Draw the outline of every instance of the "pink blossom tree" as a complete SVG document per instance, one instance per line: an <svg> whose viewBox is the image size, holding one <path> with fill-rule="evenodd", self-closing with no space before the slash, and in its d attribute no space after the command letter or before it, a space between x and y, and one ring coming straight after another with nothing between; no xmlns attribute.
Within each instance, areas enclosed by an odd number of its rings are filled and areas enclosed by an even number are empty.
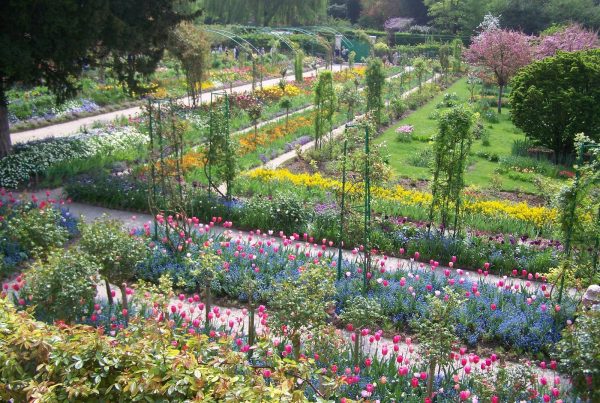
<svg viewBox="0 0 600 403"><path fill-rule="evenodd" d="M531 38L523 33L515 31L499 29L496 26L482 32L474 38L472 43L465 53L466 60L470 63L483 68L494 75L498 88L498 113L501 113L502 99L503 90L508 83L511 77L521 68L527 65L532 61L533 49L530 42Z"/></svg>
<svg viewBox="0 0 600 403"><path fill-rule="evenodd" d="M599 47L599 43L598 33L592 30L588 30L577 24L573 24L563 29L548 35L542 36L536 49L535 53L536 57L540 59L546 57L552 56L558 51L565 51L569 52L590 49Z"/></svg>

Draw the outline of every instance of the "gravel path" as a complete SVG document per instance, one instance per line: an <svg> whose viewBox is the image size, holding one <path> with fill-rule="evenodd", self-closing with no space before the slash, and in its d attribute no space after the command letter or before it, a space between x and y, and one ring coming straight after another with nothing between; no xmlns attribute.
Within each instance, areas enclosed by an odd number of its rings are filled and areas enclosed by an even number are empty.
<svg viewBox="0 0 600 403"><path fill-rule="evenodd" d="M104 217L121 221L126 229L142 228L144 224L153 222L153 217L148 214L112 209L74 202L66 202L61 187L48 191L42 190L30 193L10 193L16 198L30 199L33 195L40 200L63 200L73 215L85 222L90 222ZM436 269L437 274L443 277L445 269L469 281L478 281L498 285L501 281L505 287L507 283L518 286L534 287L541 284L533 279L525 279L514 277L500 276L492 274L480 275L476 272L461 269L457 267L449 267L447 262L440 262ZM411 259L392 257L381 255L372 255L372 266L374 270L384 265L386 271L403 271L408 272L416 270L431 270L428 262L416 262ZM248 238L255 239L271 240L275 244L280 244L281 237L276 234L268 235L265 228L260 233L253 231L229 230L215 226L212 230L218 235L228 230L228 236L239 238L244 242L250 242ZM337 257L339 252L338 247L326 246L324 250L320 246L322 242L314 241L319 243L318 247L314 246L310 247L310 253L314 255L321 253ZM342 250L342 258L349 261L356 261L362 254L349 250ZM574 289L569 289L569 295L577 297L579 293ZM303 246L306 244L302 241L297 241Z"/></svg>
<svg viewBox="0 0 600 403"><path fill-rule="evenodd" d="M140 106L84 118L67 122L11 134L11 139L13 144L21 143L34 140L39 140L50 137L63 137L78 132L84 126L90 126L97 122L107 123L115 120L121 117L132 117L139 114L142 110ZM232 88L231 92L238 93L252 90L252 83L238 86ZM223 89L203 93L201 99L202 104L210 102L211 94L226 91ZM280 78L274 78L263 81L263 86L275 85L279 83ZM304 71L304 77L312 77L316 75L319 70ZM333 69L340 72L348 66L336 64ZM178 101L188 105L191 103L187 96ZM290 82L294 80L294 75L287 75L286 80Z"/></svg>

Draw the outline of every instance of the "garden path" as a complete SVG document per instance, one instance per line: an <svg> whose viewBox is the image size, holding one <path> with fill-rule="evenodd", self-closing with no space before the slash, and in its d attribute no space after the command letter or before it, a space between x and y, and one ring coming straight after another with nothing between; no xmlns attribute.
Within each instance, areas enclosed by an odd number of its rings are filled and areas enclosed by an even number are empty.
<svg viewBox="0 0 600 403"><path fill-rule="evenodd" d="M84 126L90 126L97 122L111 122L121 117L129 117L137 115L142 111L142 107L135 107L84 118L31 130L24 131L11 134L11 139L14 144L21 143L33 140L39 140L50 137L63 137L78 132ZM232 88L231 91L237 93L252 90L252 83L238 86ZM225 90L221 89L202 93L201 103L210 102L212 92L222 92ZM281 80L278 78L268 79L263 81L263 86L276 85ZM317 75L318 69L304 72L304 77L311 77ZM340 71L347 68L347 65L334 64L333 71ZM187 96L179 100L185 104L191 104ZM294 75L285 76L287 81L294 81Z"/></svg>
<svg viewBox="0 0 600 403"><path fill-rule="evenodd" d="M153 222L152 216L148 214L107 208L75 202L65 202L62 187L47 191L43 190L27 193L11 192L15 198L22 198L28 201L33 195L39 200L62 200L73 215L85 222L90 222L103 217L120 221L126 229L143 228L144 224ZM488 283L496 285L500 282L509 283L515 286L535 287L541 283L534 279L530 280L516 277L499 276L494 274L480 275L476 272L453 267L448 267L444 262L440 262L435 271L442 277L445 270L462 277L467 281ZM372 264L373 270L378 270L384 263L386 271L400 271L431 270L428 262L423 262L423 267L419 267L421 262L415 262L411 259L384 256L380 255L372 255ZM265 231L259 235L253 231L229 230L216 225L213 230L217 236L227 230L231 238L241 237L245 242L251 235L255 240L259 237L278 240L278 234L268 235ZM313 255L320 253L333 256L337 256L339 252L337 247L327 246L322 250L320 243L317 247L312 247L310 251ZM361 254L345 249L341 252L344 260L353 261L362 258ZM576 289L568 289L569 295L575 297L580 294ZM303 245L304 241L297 241Z"/></svg>
<svg viewBox="0 0 600 403"><path fill-rule="evenodd" d="M296 158L297 154L297 150L294 150L283 154L267 162L259 168L275 169ZM332 131L331 136L334 139L342 135L344 132L346 126L345 124L338 127ZM302 146L300 151L305 152L309 150L314 147L316 141L312 141ZM402 94L402 99L419 90L418 86L407 91ZM425 82L425 83L429 83L437 79L441 74L436 74L435 76ZM355 116L355 120L363 118L366 115L362 114L364 115ZM398 76L400 74L387 78L388 80ZM386 102L387 105L390 102Z"/></svg>

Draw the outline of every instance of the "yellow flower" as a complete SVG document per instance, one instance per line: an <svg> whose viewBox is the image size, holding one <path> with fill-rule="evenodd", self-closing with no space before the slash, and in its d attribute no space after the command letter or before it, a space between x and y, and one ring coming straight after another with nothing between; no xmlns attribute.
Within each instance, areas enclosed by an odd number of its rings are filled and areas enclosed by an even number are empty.
<svg viewBox="0 0 600 403"><path fill-rule="evenodd" d="M481 214L493 218L512 218L541 227L550 225L556 222L558 215L556 210L543 207L529 206L526 202L516 203L501 201L474 200L464 202L465 212ZM319 174L295 174L285 169L271 170L260 168L246 173L250 178L257 179L267 182L289 182L297 186L316 187L333 191L340 190L342 186L341 182L333 179L325 178ZM406 189L398 185L393 188L373 187L371 191L373 197L377 199L397 202L406 205L426 207L432 202L432 195L428 193ZM359 194L362 190L362 186L356 186L352 192Z"/></svg>

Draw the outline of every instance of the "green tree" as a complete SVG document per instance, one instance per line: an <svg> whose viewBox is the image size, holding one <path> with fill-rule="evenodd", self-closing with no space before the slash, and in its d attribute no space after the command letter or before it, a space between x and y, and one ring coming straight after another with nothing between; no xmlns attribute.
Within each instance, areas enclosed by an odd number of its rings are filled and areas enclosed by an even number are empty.
<svg viewBox="0 0 600 403"><path fill-rule="evenodd" d="M385 82L385 76L383 62L378 58L372 58L368 61L365 75L366 87L367 111L373 111L375 122L378 127L381 123L381 111L384 106L383 97L383 90Z"/></svg>
<svg viewBox="0 0 600 403"><path fill-rule="evenodd" d="M445 80L447 79L447 75L450 67L450 47L445 44L440 47L438 55L439 61L444 79Z"/></svg>
<svg viewBox="0 0 600 403"><path fill-rule="evenodd" d="M424 3L428 9L428 14L431 19L432 25L440 31L452 34L465 33L469 34L475 29L483 17L486 11L485 6L485 1L477 0L425 0Z"/></svg>
<svg viewBox="0 0 600 403"><path fill-rule="evenodd" d="M111 281L121 289L123 307L127 310L128 304L125 283L132 280L135 276L136 268L147 256L147 250L145 244L142 240L131 235L124 231L121 221L109 220L105 218L82 226L81 233L80 247L100 269L100 273L104 279L109 303L113 304L110 286Z"/></svg>
<svg viewBox="0 0 600 403"><path fill-rule="evenodd" d="M554 24L565 24L574 21L578 22L587 27L597 30L600 28L600 3L596 0L549 0L545 6L545 11L550 21Z"/></svg>
<svg viewBox="0 0 600 403"><path fill-rule="evenodd" d="M246 24L250 22L254 24L263 26L278 25L313 25L326 17L327 9L327 0L292 0L288 1L274 0L204 0L203 5L208 17L207 22L217 22L226 24L235 23L239 23Z"/></svg>
<svg viewBox="0 0 600 403"><path fill-rule="evenodd" d="M294 61L294 74L296 83L300 83L300 84L304 82L303 73L304 64L303 63L304 58L304 54L301 50L297 50L295 54Z"/></svg>
<svg viewBox="0 0 600 403"><path fill-rule="evenodd" d="M318 80L315 86L315 98L314 103L316 111L315 118L315 148L322 148L323 137L324 133L332 129L332 120L335 109L335 94L333 86L333 76L331 71L324 71L319 74Z"/></svg>
<svg viewBox="0 0 600 403"><path fill-rule="evenodd" d="M335 273L326 263L308 264L300 273L297 278L290 278L276 286L271 298L273 309L268 318L271 330L282 333L292 342L294 357L298 360L300 356L301 346L301 337L312 332L317 332L326 326L327 315L326 309L331 304L331 300L335 293L334 279Z"/></svg>
<svg viewBox="0 0 600 403"><path fill-rule="evenodd" d="M425 58L418 57L413 60L412 67L418 81L419 93L422 91L422 86L425 75L429 72L429 67L428 62Z"/></svg>
<svg viewBox="0 0 600 403"><path fill-rule="evenodd" d="M439 118L438 129L433 148L434 154L432 189L432 201L430 206L429 221L432 222L436 211L438 212L442 231L449 229L451 219L453 215L453 232L455 237L458 233L460 226L460 217L462 205L461 194L464 187L464 175L467 165L467 159L473 140L472 128L475 118L473 112L465 106L458 106L442 113Z"/></svg>
<svg viewBox="0 0 600 403"><path fill-rule="evenodd" d="M512 110L512 119L516 126L522 129L527 136L552 149L557 160L561 157L572 152L575 135L582 132L595 141L600 141L600 49L558 54L556 56L537 61L524 68L513 78L510 99Z"/></svg>
<svg viewBox="0 0 600 403"><path fill-rule="evenodd" d="M180 62L186 75L187 88L188 96L191 98L193 107L197 106L197 102L202 95L202 81L206 79L210 63L209 54L210 47L203 31L195 25L187 21L178 25L171 33L169 37L168 48L169 52L175 56Z"/></svg>
<svg viewBox="0 0 600 403"><path fill-rule="evenodd" d="M36 316L50 322L57 320L63 320L67 322L73 322L78 320L87 313L89 313L87 304L96 297L96 279L100 267L87 255L76 250L57 250L50 254L46 262L38 260L34 264L27 277L27 282L25 286L20 292L21 296L35 306Z"/></svg>
<svg viewBox="0 0 600 403"><path fill-rule="evenodd" d="M118 78L132 91L140 92L140 76L151 74L162 56L169 30L178 23L195 15L180 14L175 11L175 0L109 0L87 1L63 0L8 0L0 3L0 157L7 155L11 150L6 93L14 83L32 84L42 81L50 88L60 103L77 92L78 83L76 79L86 64L108 63Z"/></svg>

